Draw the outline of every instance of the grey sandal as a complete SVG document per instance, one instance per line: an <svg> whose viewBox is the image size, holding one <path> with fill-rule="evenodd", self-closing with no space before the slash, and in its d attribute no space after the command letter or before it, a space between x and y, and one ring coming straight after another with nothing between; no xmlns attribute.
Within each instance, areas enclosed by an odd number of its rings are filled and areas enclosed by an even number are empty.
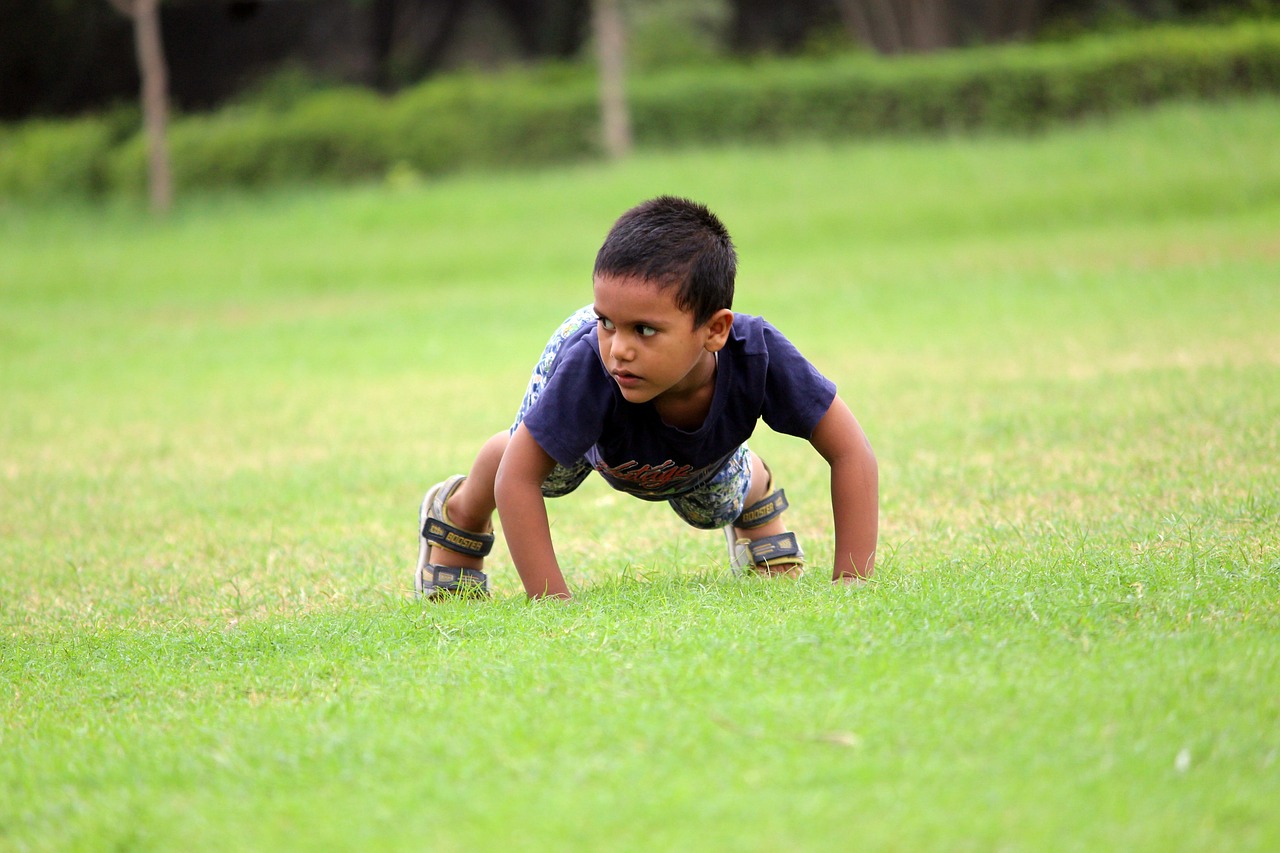
<svg viewBox="0 0 1280 853"><path fill-rule="evenodd" d="M736 575L748 569L754 570L762 564L768 567L771 562L780 562L790 565L798 572L802 570L804 563L804 554L793 532L786 532L753 540L744 537L739 538L735 528L754 529L763 526L783 513L789 506L784 490L778 489L758 502L746 508L735 521L723 528L729 552L730 566Z"/></svg>
<svg viewBox="0 0 1280 853"><path fill-rule="evenodd" d="M448 522L444 504L466 478L462 475L455 475L431 487L425 495L419 512L420 550L415 577L415 590L420 597L432 597L448 595L471 596L488 596L487 574L478 569L444 566L428 562L432 544L466 555L483 558L489 554L495 538L492 533L478 533L457 528Z"/></svg>

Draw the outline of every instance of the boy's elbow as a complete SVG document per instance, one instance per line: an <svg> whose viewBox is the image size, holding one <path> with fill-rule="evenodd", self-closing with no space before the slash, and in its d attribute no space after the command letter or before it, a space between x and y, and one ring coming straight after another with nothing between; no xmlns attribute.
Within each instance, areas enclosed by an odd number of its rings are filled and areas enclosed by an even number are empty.
<svg viewBox="0 0 1280 853"><path fill-rule="evenodd" d="M842 470L861 481L874 487L878 485L879 476L878 471L878 461L870 442L863 436L860 440L852 443L848 451L831 460L833 470Z"/></svg>
<svg viewBox="0 0 1280 853"><path fill-rule="evenodd" d="M855 417L838 396L817 426L811 438L812 444L827 461L834 466L850 464L874 474L879 470L874 450L868 437Z"/></svg>
<svg viewBox="0 0 1280 853"><path fill-rule="evenodd" d="M864 433L861 437L860 448L863 466L868 472L872 476L878 477L878 461L874 449L869 440Z"/></svg>
<svg viewBox="0 0 1280 853"><path fill-rule="evenodd" d="M554 462L524 435L518 437L525 440L518 443L514 440L502 457L496 471L494 485L494 497L500 511L504 503L530 496L541 497L541 484L554 466Z"/></svg>

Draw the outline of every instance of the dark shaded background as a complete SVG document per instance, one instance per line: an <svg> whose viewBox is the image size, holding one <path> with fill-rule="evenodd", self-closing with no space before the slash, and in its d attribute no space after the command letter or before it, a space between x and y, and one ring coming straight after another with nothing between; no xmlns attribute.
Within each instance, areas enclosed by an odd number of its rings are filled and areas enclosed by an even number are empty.
<svg viewBox="0 0 1280 853"><path fill-rule="evenodd" d="M387 92L417 82L438 71L459 66L573 57L581 53L589 31L590 0L171 0L163 6L162 19L172 101L179 110L211 109L271 76L291 69L300 78L367 85ZM139 85L130 24L104 0L4 0L0 10L0 120L67 115L135 102ZM1024 8L1034 7L1032 32L957 27L950 41L990 40L1002 37L1049 37L1095 28L1166 19L1237 14L1275 6L1262 0L1023 0ZM798 53L836 32L853 39L839 0L723 0L727 18L720 37L725 54ZM992 0L948 0L955 16L978 16ZM886 49L864 35L869 48Z"/></svg>

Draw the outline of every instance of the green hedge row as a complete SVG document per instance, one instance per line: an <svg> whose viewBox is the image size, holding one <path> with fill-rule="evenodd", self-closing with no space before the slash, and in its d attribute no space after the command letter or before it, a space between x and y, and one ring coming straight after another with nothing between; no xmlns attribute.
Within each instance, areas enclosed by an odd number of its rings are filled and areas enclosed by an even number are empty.
<svg viewBox="0 0 1280 853"><path fill-rule="evenodd" d="M638 144L649 147L810 137L847 138L900 133L1036 129L1052 123L1168 100L1280 91L1280 23L1258 21L1225 27L1162 28L1064 43L984 48L889 60L862 54L719 65L632 78L628 95ZM211 114L177 117L170 127L170 154L178 189L257 186L308 181L346 182L395 175L432 175L470 168L500 168L571 161L599 153L596 83L588 67L553 67L494 75L463 74L434 79L388 99L360 89L331 90L304 96L289 108L237 105ZM33 122L0 129L0 198L25 199L73 194L141 193L145 174L144 142L134 123L123 133L119 114L61 122Z"/></svg>
<svg viewBox="0 0 1280 853"><path fill-rule="evenodd" d="M1257 23L1222 29L1162 28L1124 36L1092 38L1070 43L980 49L889 61L855 57L821 62L774 63L720 71L714 79L672 78L640 81L634 89L632 107L639 138L645 144L664 140L783 139L797 134L835 138L909 132L947 132L979 129L1033 130L1058 122L1175 99L1204 99L1250 93L1280 93L1280 24Z"/></svg>

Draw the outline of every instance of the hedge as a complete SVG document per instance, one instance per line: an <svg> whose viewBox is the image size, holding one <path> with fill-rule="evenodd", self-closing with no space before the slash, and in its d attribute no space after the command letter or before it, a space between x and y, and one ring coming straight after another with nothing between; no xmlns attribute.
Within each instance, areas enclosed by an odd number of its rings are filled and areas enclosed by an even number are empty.
<svg viewBox="0 0 1280 853"><path fill-rule="evenodd" d="M73 194L98 194L106 188L105 168L112 148L111 132L107 123L94 117L65 121L32 121L5 132L0 138L0 198L33 198Z"/></svg>
<svg viewBox="0 0 1280 853"><path fill-rule="evenodd" d="M844 138L979 130L1024 131L1168 100L1280 92L1280 22L1253 21L1224 27L1165 27L1063 43L976 48L933 55L888 59L862 54L721 64L635 77L629 81L629 101L638 145L651 148L727 142L763 142L805 137ZM170 126L170 153L177 188L252 187L312 181L350 182L397 174L435 175L466 169L515 167L573 161L600 156L596 83L590 67L551 66L492 75L469 73L435 78L390 98L351 88L312 93L285 108L241 104L208 114L177 117ZM146 156L139 131L121 137L117 121L105 117L58 122L32 122L0 129L0 198L27 199L71 194L142 193Z"/></svg>
<svg viewBox="0 0 1280 853"><path fill-rule="evenodd" d="M1054 123L1175 99L1204 99L1250 93L1280 93L1280 25L1261 22L1227 28L1160 28L1120 37L1096 37L1069 43L980 49L890 60L853 56L824 61L775 61L702 75L678 75L635 81L630 100L639 142L646 144L734 139L782 139L799 135L842 138L900 133L1038 129Z"/></svg>

